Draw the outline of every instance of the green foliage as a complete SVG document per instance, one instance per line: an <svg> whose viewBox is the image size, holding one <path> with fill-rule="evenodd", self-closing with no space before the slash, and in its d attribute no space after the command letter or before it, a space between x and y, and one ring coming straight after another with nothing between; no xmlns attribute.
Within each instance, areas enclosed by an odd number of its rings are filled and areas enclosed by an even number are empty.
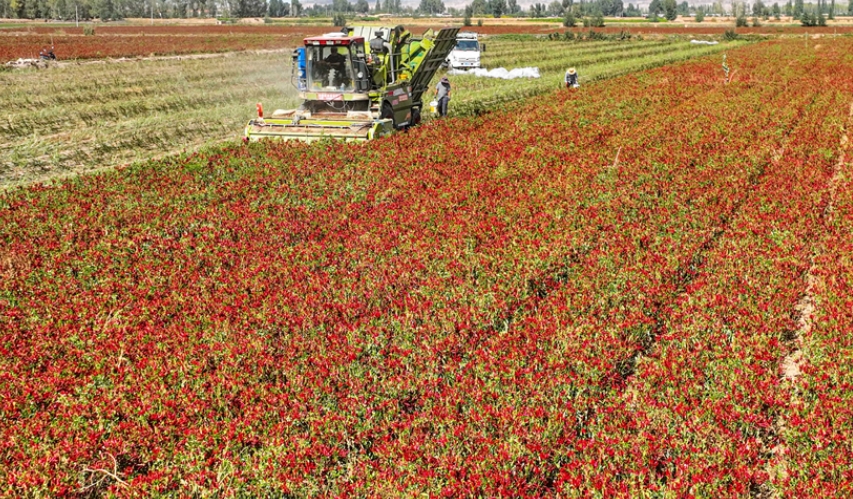
<svg viewBox="0 0 853 499"><path fill-rule="evenodd" d="M237 0L233 10L233 14L238 17L259 17L264 15L267 10L267 5L265 0Z"/></svg>
<svg viewBox="0 0 853 499"><path fill-rule="evenodd" d="M86 36L94 36L95 34L95 30L94 25L90 24L86 24L83 28L83 34Z"/></svg>
<svg viewBox="0 0 853 499"><path fill-rule="evenodd" d="M704 11L702 8L698 8L695 17L695 22L703 22L704 20Z"/></svg>
<svg viewBox="0 0 853 499"><path fill-rule="evenodd" d="M808 12L804 12L801 17L800 20L803 27L826 26L826 19L821 12L816 15Z"/></svg>
<svg viewBox="0 0 853 499"><path fill-rule="evenodd" d="M738 39L739 37L738 33L733 29L727 29L725 32L723 37L725 41L733 41Z"/></svg>
<svg viewBox="0 0 853 499"><path fill-rule="evenodd" d="M563 21L563 26L568 27L575 27L577 24L576 20L574 16L571 12L572 11L568 11Z"/></svg>
<svg viewBox="0 0 853 499"><path fill-rule="evenodd" d="M603 15L599 12L598 11L591 19L590 27L604 27L605 25L604 19Z"/></svg>
<svg viewBox="0 0 853 499"><path fill-rule="evenodd" d="M268 6L268 17L274 18L285 17L289 15L290 11L290 3L282 0L270 0Z"/></svg>
<svg viewBox="0 0 853 499"><path fill-rule="evenodd" d="M604 27L604 17L600 14L596 14L595 16L588 18L585 17L583 20L583 26L592 28L597 27Z"/></svg>
<svg viewBox="0 0 853 499"><path fill-rule="evenodd" d="M593 31L595 30L591 30L587 32L586 36L587 40L600 40L604 41L609 39L608 35L604 33Z"/></svg>
<svg viewBox="0 0 853 499"><path fill-rule="evenodd" d="M437 14L441 13L445 11L445 6L442 0L421 0L417 10L423 14L430 15Z"/></svg>
<svg viewBox="0 0 853 499"><path fill-rule="evenodd" d="M748 22L747 18L743 15L741 15L736 18L736 27L746 27L748 26Z"/></svg>
<svg viewBox="0 0 853 499"><path fill-rule="evenodd" d="M578 33L575 35L572 31L567 31L562 34L555 32L547 35L547 39L553 41L581 41L585 40L592 41L623 41L632 39L632 35L628 32L621 29L619 33L610 34L590 30L586 33Z"/></svg>
<svg viewBox="0 0 853 499"><path fill-rule="evenodd" d="M483 25L483 19L478 19L477 24L480 27L484 26Z"/></svg>
<svg viewBox="0 0 853 499"><path fill-rule="evenodd" d="M677 17L678 13L677 12L677 5L676 0L663 0L662 4L664 11L665 18L669 21L674 21Z"/></svg>
<svg viewBox="0 0 853 499"><path fill-rule="evenodd" d="M656 19L659 12L663 11L663 7L661 1L662 0L652 0L649 5L648 10L650 19Z"/></svg>
<svg viewBox="0 0 853 499"><path fill-rule="evenodd" d="M342 13L335 13L332 20L333 26L339 27L343 27L347 25L346 16Z"/></svg>
<svg viewBox="0 0 853 499"><path fill-rule="evenodd" d="M463 19L463 24L465 27L469 27L472 26L472 21L470 16L468 15L466 15Z"/></svg>
<svg viewBox="0 0 853 499"><path fill-rule="evenodd" d="M758 17L753 17L751 21L753 27L760 27L761 25L761 24Z"/></svg>

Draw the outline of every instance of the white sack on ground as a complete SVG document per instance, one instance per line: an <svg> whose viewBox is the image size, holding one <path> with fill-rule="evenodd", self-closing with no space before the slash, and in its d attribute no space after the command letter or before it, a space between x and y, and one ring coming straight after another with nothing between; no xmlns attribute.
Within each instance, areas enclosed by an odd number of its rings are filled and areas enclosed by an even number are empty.
<svg viewBox="0 0 853 499"><path fill-rule="evenodd" d="M482 68L467 70L452 70L447 73L450 75L473 75L479 77L484 77L505 79L526 78L540 78L538 67L527 67L523 68L515 68L509 71L504 68L497 68L490 70Z"/></svg>
<svg viewBox="0 0 853 499"><path fill-rule="evenodd" d="M715 41L697 40L693 39L690 43L697 44L717 45L719 42Z"/></svg>

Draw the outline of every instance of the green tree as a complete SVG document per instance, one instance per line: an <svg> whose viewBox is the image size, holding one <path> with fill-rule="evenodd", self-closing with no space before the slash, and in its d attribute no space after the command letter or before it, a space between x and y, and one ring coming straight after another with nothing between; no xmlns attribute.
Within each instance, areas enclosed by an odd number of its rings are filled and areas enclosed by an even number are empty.
<svg viewBox="0 0 853 499"><path fill-rule="evenodd" d="M695 16L695 21L698 22L703 22L704 20L704 10L701 5L697 7L697 8Z"/></svg>
<svg viewBox="0 0 853 499"><path fill-rule="evenodd" d="M236 10L232 13L237 17L261 17L265 15L267 8L265 0L237 0L236 5Z"/></svg>
<svg viewBox="0 0 853 499"><path fill-rule="evenodd" d="M540 3L536 3L529 6L530 16L534 18L538 18L543 17L546 11L546 7Z"/></svg>
<svg viewBox="0 0 853 499"><path fill-rule="evenodd" d="M269 13L270 17L287 17L290 13L290 5L282 0L270 0L269 5Z"/></svg>
<svg viewBox="0 0 853 499"><path fill-rule="evenodd" d="M677 17L678 13L677 12L677 5L676 0L663 0L663 8L666 19L670 21L674 21Z"/></svg>
<svg viewBox="0 0 853 499"><path fill-rule="evenodd" d="M552 0L550 4L548 5L547 10L547 16L561 16L563 9L561 1L557 0Z"/></svg>
<svg viewBox="0 0 853 499"><path fill-rule="evenodd" d="M849 14L847 15L853 16L853 0L849 0L847 13Z"/></svg>
<svg viewBox="0 0 853 499"><path fill-rule="evenodd" d="M605 25L604 18L601 12L599 11L594 13L594 14L590 20L590 27L604 27Z"/></svg>
<svg viewBox="0 0 853 499"><path fill-rule="evenodd" d="M829 13L828 15L830 20L834 19L835 5L835 0L831 0L830 6Z"/></svg>
<svg viewBox="0 0 853 499"><path fill-rule="evenodd" d="M432 0L421 0L417 10L421 13L427 15L433 15L444 11L444 4L439 0L438 1Z"/></svg>
<svg viewBox="0 0 853 499"><path fill-rule="evenodd" d="M622 0L612 0L613 7L610 15L622 17L624 14L624 4Z"/></svg>
<svg viewBox="0 0 853 499"><path fill-rule="evenodd" d="M793 14L793 5L791 0L788 0L785 6L784 10L784 14L787 16L792 16Z"/></svg>
<svg viewBox="0 0 853 499"><path fill-rule="evenodd" d="M794 0L794 6L792 15L794 19L800 19L804 12L804 4L803 0Z"/></svg>
<svg viewBox="0 0 853 499"><path fill-rule="evenodd" d="M507 7L506 0L487 0L487 13L492 15L495 18L500 18L507 11Z"/></svg>
<svg viewBox="0 0 853 499"><path fill-rule="evenodd" d="M511 15L515 15L519 13L521 8L518 3L517 0L508 0L507 7L508 13Z"/></svg>
<svg viewBox="0 0 853 499"><path fill-rule="evenodd" d="M656 18L663 9L661 4L661 0L652 0L648 7L649 17L652 18Z"/></svg>

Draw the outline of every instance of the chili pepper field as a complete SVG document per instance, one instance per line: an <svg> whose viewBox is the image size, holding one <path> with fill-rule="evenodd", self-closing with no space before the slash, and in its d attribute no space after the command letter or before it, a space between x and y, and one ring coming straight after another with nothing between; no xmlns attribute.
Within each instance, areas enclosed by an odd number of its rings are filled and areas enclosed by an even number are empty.
<svg viewBox="0 0 853 499"><path fill-rule="evenodd" d="M730 82L725 83L720 53L551 92L477 116L437 120L389 138L362 144L234 143L100 173L0 191L0 497L611 497L682 498L849 497L853 491L853 339L853 38L796 39L762 41L726 51Z"/></svg>

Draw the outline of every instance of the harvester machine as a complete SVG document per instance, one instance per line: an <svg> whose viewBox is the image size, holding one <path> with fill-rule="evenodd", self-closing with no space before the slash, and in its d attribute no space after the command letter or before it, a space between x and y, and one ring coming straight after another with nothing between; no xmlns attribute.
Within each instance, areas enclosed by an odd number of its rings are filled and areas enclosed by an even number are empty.
<svg viewBox="0 0 853 499"><path fill-rule="evenodd" d="M268 138L309 141L328 137L345 140L371 140L420 123L423 106L422 97L436 72L455 45L458 28L445 28L436 33L430 29L418 38L401 26L392 28L348 27L339 32L304 39L304 46L294 50L292 80L303 102L296 110L277 110L268 116L264 116L262 105L258 104L258 118L249 121L245 130L245 141Z"/></svg>

